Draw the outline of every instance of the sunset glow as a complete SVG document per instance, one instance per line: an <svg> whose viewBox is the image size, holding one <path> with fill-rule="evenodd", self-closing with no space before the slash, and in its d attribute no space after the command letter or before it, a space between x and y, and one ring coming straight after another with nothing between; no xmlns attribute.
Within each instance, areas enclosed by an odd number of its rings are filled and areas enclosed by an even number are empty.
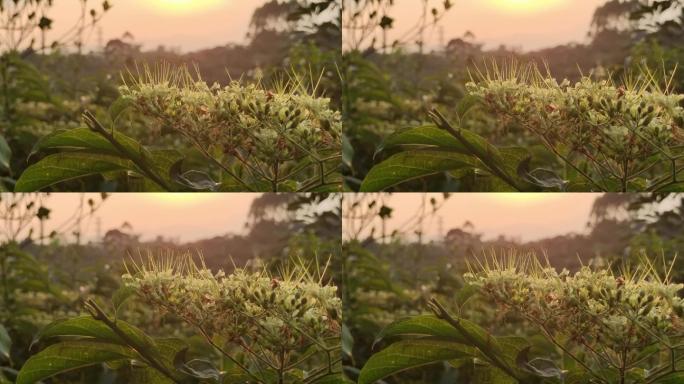
<svg viewBox="0 0 684 384"><path fill-rule="evenodd" d="M150 201L154 203L176 205L183 205L199 203L209 200L213 199L212 194L184 193L150 193L145 195Z"/></svg>
<svg viewBox="0 0 684 384"><path fill-rule="evenodd" d="M566 0L489 0L491 7L511 13L534 13L551 9L560 5L566 2Z"/></svg>
<svg viewBox="0 0 684 384"><path fill-rule="evenodd" d="M497 238L499 235L529 241L571 233L583 233L594 202L601 194L591 193L454 193L445 201L435 217L429 218L423 222L421 230L426 239L440 240L449 229L462 227L466 221L472 223L475 232L487 239ZM387 233L402 229L404 224L415 218L416 213L424 200L420 193L399 193L385 196L383 204L393 208L392 216L385 222ZM437 201L442 201L442 194L428 194L427 199L434 197ZM413 236L411 231L408 236Z"/></svg>
<svg viewBox="0 0 684 384"><path fill-rule="evenodd" d="M495 202L506 204L533 204L545 202L556 199L561 196L547 193L494 193L490 195Z"/></svg>
<svg viewBox="0 0 684 384"><path fill-rule="evenodd" d="M207 10L221 5L226 0L154 0L152 3L155 8L161 11L176 13L186 13L206 11Z"/></svg>

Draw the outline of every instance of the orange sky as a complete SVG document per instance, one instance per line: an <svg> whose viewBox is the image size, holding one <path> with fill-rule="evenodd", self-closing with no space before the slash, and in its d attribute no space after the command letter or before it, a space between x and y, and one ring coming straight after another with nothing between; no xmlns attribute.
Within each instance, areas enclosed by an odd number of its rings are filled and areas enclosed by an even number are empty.
<svg viewBox="0 0 684 384"><path fill-rule="evenodd" d="M500 43L529 50L571 42L585 42L594 10L607 0L452 0L453 7L441 22L445 43L453 38L462 36L466 31L471 31L476 37L477 42L485 43L487 48L496 48ZM415 23L422 10L422 0L396 0L391 15L395 18L394 29L389 36L389 41L393 41ZM426 33L428 47L435 47L439 42L439 28ZM430 0L430 4L440 4L442 0Z"/></svg>
<svg viewBox="0 0 684 384"><path fill-rule="evenodd" d="M111 194L92 219L83 223L82 234L86 241L97 237L97 218L99 218L102 234L111 229L118 228L125 222L131 223L134 233L142 234L144 239L152 239L159 235L184 241L190 241L230 233L244 233L244 226L251 203L259 194L248 193L230 194L215 194L125 193ZM45 205L52 210L46 233L56 226L60 225L71 216L78 205L82 195L78 193L59 193L48 196ZM85 194L85 199L92 198L99 202L99 194Z"/></svg>
<svg viewBox="0 0 684 384"><path fill-rule="evenodd" d="M103 41L122 36L127 30L135 36L137 43L143 44L143 49L154 49L161 44L187 51L224 45L228 43L244 43L253 11L267 0L109 0L113 6L101 23ZM65 29L73 25L80 15L80 0L58 0L50 14L55 21L54 28L50 36L53 38L61 35ZM98 34L95 29L89 41L88 47L98 47ZM88 0L92 4L100 4L100 0Z"/></svg>
<svg viewBox="0 0 684 384"><path fill-rule="evenodd" d="M586 230L586 225L593 202L600 194L585 193L579 194L566 193L562 194L547 193L539 194L492 193L457 193L452 195L439 213L437 218L425 223L423 231L428 239L440 238L440 217L442 221L443 234L453 228L460 227L468 220L474 224L476 232L483 234L485 239L491 239L501 234L527 241L573 232L582 233ZM409 193L402 193L389 196L386 204L395 209L386 232L390 233L414 216L421 203L421 194ZM440 200L441 194L427 194L427 201L433 196Z"/></svg>

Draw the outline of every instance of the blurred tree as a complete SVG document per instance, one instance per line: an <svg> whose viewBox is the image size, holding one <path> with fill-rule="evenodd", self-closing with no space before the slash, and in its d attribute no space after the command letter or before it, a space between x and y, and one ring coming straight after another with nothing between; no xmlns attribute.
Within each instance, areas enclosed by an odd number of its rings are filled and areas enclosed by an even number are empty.
<svg viewBox="0 0 684 384"><path fill-rule="evenodd" d="M407 44L415 44L422 53L425 43L425 35L428 30L435 27L444 16L453 6L452 1L448 0L435 1L431 0L420 0L420 12L414 24L402 33L400 37L390 42L388 36L388 31L394 28L394 18L391 14L391 9L394 4L394 0L342 0L343 19L342 28L345 32L344 49L351 51L362 51L366 50L373 51L377 49L376 45L380 37L380 51L386 53L388 49Z"/></svg>
<svg viewBox="0 0 684 384"><path fill-rule="evenodd" d="M260 34L268 31L282 33L292 32L296 27L296 23L292 20L288 16L298 10L298 5L296 0L283 1L275 0L270 0L255 10L250 21L250 30L248 36L254 38Z"/></svg>
<svg viewBox="0 0 684 384"><path fill-rule="evenodd" d="M80 50L84 44L84 35L93 27L112 6L108 0L103 1L96 6L91 6L96 0L79 0L80 6L80 15L77 21L60 36L49 43L47 34L53 28L53 20L50 16L50 11L53 6L53 0L14 0L0 2L0 52L17 52L38 50L43 51L50 48L54 49L64 45L72 44ZM40 45L36 47L36 37L40 38Z"/></svg>
<svg viewBox="0 0 684 384"><path fill-rule="evenodd" d="M609 0L595 10L591 22L591 28L589 35L594 37L608 31L630 31L637 27L638 23L632 18L632 14L641 8L644 0Z"/></svg>

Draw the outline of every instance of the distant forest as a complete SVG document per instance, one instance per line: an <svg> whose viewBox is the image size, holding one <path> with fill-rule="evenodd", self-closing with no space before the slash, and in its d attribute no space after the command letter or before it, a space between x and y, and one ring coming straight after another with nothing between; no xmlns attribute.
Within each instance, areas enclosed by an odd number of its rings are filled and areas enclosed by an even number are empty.
<svg viewBox="0 0 684 384"><path fill-rule="evenodd" d="M310 195L278 194L264 194L253 201L246 221L244 234L227 234L186 242L182 242L160 235L151 240L143 240L132 223L126 222L118 227L107 229L101 238L87 242L62 240L63 236L56 236L41 245L37 238L28 238L22 241L22 248L37 255L42 262L59 267L75 275L87 274L103 267L119 269L125 259L146 257L148 251L152 254L188 252L197 256L201 255L209 268L230 271L235 267L249 266L257 269L265 265L274 265L300 257L307 260L318 258L323 261L339 253L340 213L336 206L339 196L323 194Z"/></svg>
<svg viewBox="0 0 684 384"><path fill-rule="evenodd" d="M36 55L32 49L25 50L23 56L58 82L78 84L77 78L102 79L108 75L118 77L121 71L150 63L165 62L174 65L184 64L196 68L206 82L225 84L232 78L267 78L274 73L286 69L306 69L311 66L311 71L331 67L340 45L341 37L339 26L339 17L328 4L330 11L305 8L300 1L294 0L285 1L269 0L255 10L252 16L246 44L228 43L224 45L191 52L180 52L172 45L153 48L144 47L136 41L136 31L128 31L122 36L103 42L104 46L87 53L81 54L57 51L47 55ZM320 63L304 59L311 51L319 52ZM324 1L316 4L321 7L328 2Z"/></svg>

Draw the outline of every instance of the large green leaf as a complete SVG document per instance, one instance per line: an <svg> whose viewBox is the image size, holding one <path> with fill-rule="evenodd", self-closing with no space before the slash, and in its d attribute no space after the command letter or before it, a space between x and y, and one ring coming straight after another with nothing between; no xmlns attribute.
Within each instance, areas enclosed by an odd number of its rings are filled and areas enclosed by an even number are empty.
<svg viewBox="0 0 684 384"><path fill-rule="evenodd" d="M422 315L399 320L392 323L383 329L377 337L376 342L386 337L415 335L424 336L431 336L450 341L462 343L465 341L461 333L453 327L447 322L432 315Z"/></svg>
<svg viewBox="0 0 684 384"><path fill-rule="evenodd" d="M10 356L11 339L7 331L3 325L0 325L0 357L4 358L8 360Z"/></svg>
<svg viewBox="0 0 684 384"><path fill-rule="evenodd" d="M485 356L493 360L504 360L501 358L514 358L514 356L506 356L505 349L498 340L483 328L476 324L460 317L456 322L455 326L466 340L468 345L478 348Z"/></svg>
<svg viewBox="0 0 684 384"><path fill-rule="evenodd" d="M104 137L88 128L77 128L68 130L60 130L41 139L33 148L33 153L47 149L60 149L83 150L96 153L122 156L123 157L147 155L143 146L135 140L118 132L113 132L114 137L121 147L117 148Z"/></svg>
<svg viewBox="0 0 684 384"><path fill-rule="evenodd" d="M108 110L109 116L113 123L116 123L123 113L127 110L134 104L132 100L128 98L124 97L120 97L112 103Z"/></svg>
<svg viewBox="0 0 684 384"><path fill-rule="evenodd" d="M61 373L101 363L135 358L136 354L130 348L115 344L83 341L67 341L50 346L28 359L21 369L15 384L32 384Z"/></svg>
<svg viewBox="0 0 684 384"><path fill-rule="evenodd" d="M467 152L463 144L446 131L433 125L422 126L409 128L400 130L392 134L385 139L378 149L380 151L401 145L410 146L430 146L448 149L458 152L463 153Z"/></svg>
<svg viewBox="0 0 684 384"><path fill-rule="evenodd" d="M166 181L170 183L172 182L172 168L185 158L177 149L156 149L149 152L150 157L147 160L151 162L156 172Z"/></svg>
<svg viewBox="0 0 684 384"><path fill-rule="evenodd" d="M369 384L402 371L438 362L471 356L473 352L472 349L461 344L442 340L428 339L418 339L414 340L406 340L395 343L371 357L360 372L358 384Z"/></svg>
<svg viewBox="0 0 684 384"><path fill-rule="evenodd" d="M458 169L467 169L475 167L478 163L475 159L469 156L457 153L435 150L427 150L423 151L408 151L399 153L372 168L363 182L361 188L361 192L366 192L381 191L400 183L435 174L442 172Z"/></svg>
<svg viewBox="0 0 684 384"><path fill-rule="evenodd" d="M40 333L36 336L36 341L42 339L64 336L93 338L99 341L123 345L128 344L122 338L106 325L102 322L95 319L91 316L82 316L69 319L56 321L43 328ZM154 350L156 348L154 340L149 337L140 329L121 320L117 320L116 325L125 335L129 339L134 342L137 346L142 346L150 350Z"/></svg>
<svg viewBox="0 0 684 384"><path fill-rule="evenodd" d="M461 333L465 341L466 345L476 348L485 360L492 365L498 368L510 376L519 379L529 375L524 373L510 364L514 359L518 352L518 348L504 348L503 344L483 328L472 322L462 318L453 317L438 301L433 299L431 303L432 308L439 318L443 318L449 322L449 324Z"/></svg>
<svg viewBox="0 0 684 384"><path fill-rule="evenodd" d="M59 153L48 156L26 169L17 182L15 188L15 192L33 192L38 191L55 184L87 176L116 171L134 170L134 166L132 162L115 156L75 152L73 153Z"/></svg>

